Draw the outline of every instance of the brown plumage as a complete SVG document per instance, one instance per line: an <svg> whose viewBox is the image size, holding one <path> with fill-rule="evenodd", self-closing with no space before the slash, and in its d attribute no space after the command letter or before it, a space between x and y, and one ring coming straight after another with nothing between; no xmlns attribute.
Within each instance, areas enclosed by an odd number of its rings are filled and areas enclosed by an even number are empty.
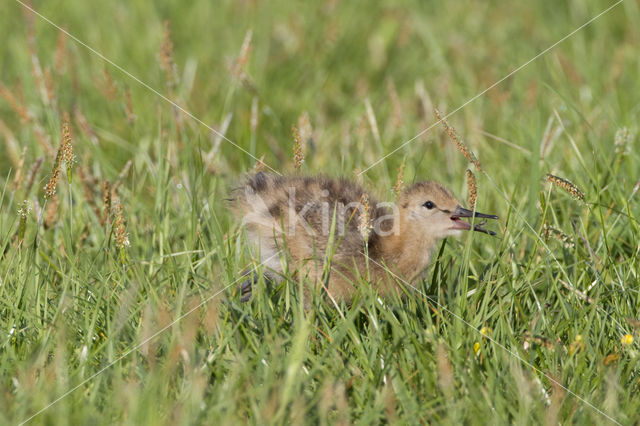
<svg viewBox="0 0 640 426"><path fill-rule="evenodd" d="M295 276L325 290L328 295L335 300L351 301L361 277L369 281L383 297L398 290L396 275L409 282L415 280L427 266L437 241L448 236L460 235L461 230L471 229L471 225L459 218L473 216L472 212L461 207L451 192L437 182L427 181L414 184L399 194L397 203L380 203L360 186L344 179L334 179L326 177L276 176L260 172L247 178L244 184L233 191L233 209L238 218L242 218L255 254L267 268L267 279L280 281L285 268ZM250 298L253 275L241 286L244 300ZM496 218L497 216L475 213L475 217ZM474 225L476 231L491 233L478 225Z"/></svg>

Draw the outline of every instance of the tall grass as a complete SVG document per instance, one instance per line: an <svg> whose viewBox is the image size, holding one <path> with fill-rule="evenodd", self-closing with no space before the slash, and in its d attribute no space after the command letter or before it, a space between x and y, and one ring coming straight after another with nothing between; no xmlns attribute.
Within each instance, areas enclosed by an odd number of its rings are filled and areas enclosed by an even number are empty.
<svg viewBox="0 0 640 426"><path fill-rule="evenodd" d="M637 52L639 5L628 0L446 120L479 165L468 195L466 187L467 162L439 125L364 174L357 173L434 123L435 107L445 115L610 5L600 0L581 2L394 2L309 2L293 6L287 2L34 2L33 8L217 130L215 134L16 3L7 2L0 17L0 142L4 151L0 164L0 423L139 424L248 423L578 423L637 422L640 410L638 352L640 260L638 106ZM279 288L270 288L260 279L252 302L242 305L235 286L253 263L239 221L229 214L225 198L243 173L269 166L279 171L352 176L387 200L406 183L427 178L443 181L463 200L467 194L479 210L501 215L499 238L475 234L443 242L418 289L407 298L381 302L363 276L360 293L351 307L316 298L310 311L303 309L301 283L286 279ZM56 154L69 142L74 152Z"/></svg>

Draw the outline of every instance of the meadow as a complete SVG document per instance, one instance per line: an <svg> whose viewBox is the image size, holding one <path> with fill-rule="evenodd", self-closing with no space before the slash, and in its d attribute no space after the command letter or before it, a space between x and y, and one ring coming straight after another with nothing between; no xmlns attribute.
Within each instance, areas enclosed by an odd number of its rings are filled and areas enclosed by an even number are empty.
<svg viewBox="0 0 640 426"><path fill-rule="evenodd" d="M410 424L632 424L640 421L640 193L638 119L640 112L640 1L590 0L515 2L336 1L302 2L137 0L101 2L5 1L0 14L0 330L0 424ZM466 170L476 174L477 210L499 214L495 237L474 233L440 243L423 280L403 298L381 301L365 280L354 303L337 307L318 296L305 311L295 279L270 289L261 281L251 302L242 304L236 288L244 269L255 264L238 219L229 213L227 198L244 174L257 170L350 177L385 199L394 200L394 186L431 178L445 183L462 201L468 198ZM433 114L440 111L481 165L470 164Z"/></svg>

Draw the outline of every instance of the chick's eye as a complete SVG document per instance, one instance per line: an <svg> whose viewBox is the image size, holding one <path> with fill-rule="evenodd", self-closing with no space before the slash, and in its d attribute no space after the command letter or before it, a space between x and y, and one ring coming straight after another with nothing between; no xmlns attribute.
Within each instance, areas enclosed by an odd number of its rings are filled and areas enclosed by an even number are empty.
<svg viewBox="0 0 640 426"><path fill-rule="evenodd" d="M428 201L426 202L422 205L428 209L432 209L436 206L435 205L432 201Z"/></svg>

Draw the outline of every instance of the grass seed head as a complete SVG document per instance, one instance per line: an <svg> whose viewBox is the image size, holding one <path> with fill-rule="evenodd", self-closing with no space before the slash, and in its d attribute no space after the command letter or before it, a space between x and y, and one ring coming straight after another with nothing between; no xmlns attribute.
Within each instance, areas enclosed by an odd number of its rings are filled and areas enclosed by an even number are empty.
<svg viewBox="0 0 640 426"><path fill-rule="evenodd" d="M301 139L303 143L307 146L313 143L313 131L310 118L308 112L305 111L299 116L298 121L298 127Z"/></svg>
<svg viewBox="0 0 640 426"><path fill-rule="evenodd" d="M467 169L466 172L466 178L468 190L468 205L470 210L474 210L477 198L477 183L476 178L474 174L471 170Z"/></svg>
<svg viewBox="0 0 640 426"><path fill-rule="evenodd" d="M371 209L368 194L364 193L361 198L360 202L362 208L360 212L359 219L358 229L361 235L365 241L368 241L371 231L372 227L371 222Z"/></svg>
<svg viewBox="0 0 640 426"><path fill-rule="evenodd" d="M29 122L31 119L29 112L13 94L9 89L0 83L0 97L4 98L8 102L10 107L20 118L23 123Z"/></svg>
<svg viewBox="0 0 640 426"><path fill-rule="evenodd" d="M28 200L24 200L21 205L20 209L18 210L19 218L18 242L18 244L21 244L24 238L25 233L26 229L26 223L28 216L31 211L31 207Z"/></svg>
<svg viewBox="0 0 640 426"><path fill-rule="evenodd" d="M133 124L136 120L137 116L135 114L133 110L133 106L131 96L131 90L127 87L124 92L125 104L125 112L127 120L130 124Z"/></svg>
<svg viewBox="0 0 640 426"><path fill-rule="evenodd" d="M56 43L56 47L54 55L54 70L58 75L62 74L64 69L64 65L67 59L67 53L66 48L67 36L64 31L59 31L58 38Z"/></svg>
<svg viewBox="0 0 640 426"><path fill-rule="evenodd" d="M55 87L50 67L46 67L44 71L44 84L48 101L50 105L56 105Z"/></svg>
<svg viewBox="0 0 640 426"><path fill-rule="evenodd" d="M174 87L178 82L177 69L174 60L174 46L171 37L171 33L169 21L165 20L163 24L164 25L163 40L161 44L159 55L161 66L166 75L167 86Z"/></svg>
<svg viewBox="0 0 640 426"><path fill-rule="evenodd" d="M399 196L402 191L403 191L405 187L404 176L405 165L405 161L403 159L403 161L398 168L397 173L397 178L393 188L393 192L394 192L396 196Z"/></svg>
<svg viewBox="0 0 640 426"><path fill-rule="evenodd" d="M360 167L356 166L352 172L354 181L358 183L359 184L363 184L362 170Z"/></svg>
<svg viewBox="0 0 640 426"><path fill-rule="evenodd" d="M130 246L130 243L128 235L126 231L126 222L124 218L122 205L119 200L115 202L114 210L115 208L114 219L114 231L116 242L117 247L121 250L126 248Z"/></svg>
<svg viewBox="0 0 640 426"><path fill-rule="evenodd" d="M253 167L250 174L253 175L263 170L265 167L264 159L265 155L263 154L256 162Z"/></svg>
<svg viewBox="0 0 640 426"><path fill-rule="evenodd" d="M445 117L443 117L438 109L434 109L434 112L438 120L443 124L444 128L450 139L455 144L457 148L470 163L474 164L477 170L482 171L482 169L478 159L460 139L457 134L454 128L450 126Z"/></svg>
<svg viewBox="0 0 640 426"><path fill-rule="evenodd" d="M302 145L302 139L299 131L297 127L293 126L292 131L294 142L293 148L294 166L298 172L301 168L301 167L304 162L304 155Z"/></svg>
<svg viewBox="0 0 640 426"><path fill-rule="evenodd" d="M60 146L56 155L52 169L51 175L49 180L45 187L45 199L51 199L56 192L56 187L60 177L61 167L63 159L63 155L64 141L63 141Z"/></svg>
<svg viewBox="0 0 640 426"><path fill-rule="evenodd" d="M67 177L68 183L71 183L72 179L71 173L74 161L72 138L70 124L69 114L65 112L62 127L62 160L66 163Z"/></svg>
<svg viewBox="0 0 640 426"><path fill-rule="evenodd" d="M16 190L19 190L21 186L24 182L23 176L24 172L24 168L26 156L27 146L23 147L21 155L20 155L13 181L13 185Z"/></svg>
<svg viewBox="0 0 640 426"><path fill-rule="evenodd" d="M575 199L582 201L584 201L585 197L584 193L574 184L568 180L551 174L546 174L546 180L551 183L561 188Z"/></svg>
<svg viewBox="0 0 640 426"><path fill-rule="evenodd" d="M110 73L105 65L103 69L104 82L103 82L101 90L103 94L108 100L112 100L116 99L117 95L117 88L114 80Z"/></svg>
<svg viewBox="0 0 640 426"><path fill-rule="evenodd" d="M63 160L67 165L68 167L72 165L73 161L73 155L72 138L70 126L70 122L68 113L65 113L65 116L62 127L62 132L63 146L62 144L63 152Z"/></svg>
<svg viewBox="0 0 640 426"><path fill-rule="evenodd" d="M104 210L103 211L103 215L101 221L102 224L105 224L107 222L111 208L112 203L111 188L110 183L106 180L102 182L101 188L102 186L103 206Z"/></svg>
<svg viewBox="0 0 640 426"><path fill-rule="evenodd" d="M86 117L80 108L76 107L74 110L74 114L75 122L79 128L82 133L95 145L99 142L97 135L89 123Z"/></svg>
<svg viewBox="0 0 640 426"><path fill-rule="evenodd" d="M246 34L244 39L238 56L231 68L231 72L234 77L240 80L245 80L245 74L244 70L249 60L251 48L252 38L252 31L253 30L249 29Z"/></svg>
<svg viewBox="0 0 640 426"><path fill-rule="evenodd" d="M39 157L31 166L28 172L26 179L25 191L25 195L28 195L34 183L39 170L44 161L44 157Z"/></svg>

